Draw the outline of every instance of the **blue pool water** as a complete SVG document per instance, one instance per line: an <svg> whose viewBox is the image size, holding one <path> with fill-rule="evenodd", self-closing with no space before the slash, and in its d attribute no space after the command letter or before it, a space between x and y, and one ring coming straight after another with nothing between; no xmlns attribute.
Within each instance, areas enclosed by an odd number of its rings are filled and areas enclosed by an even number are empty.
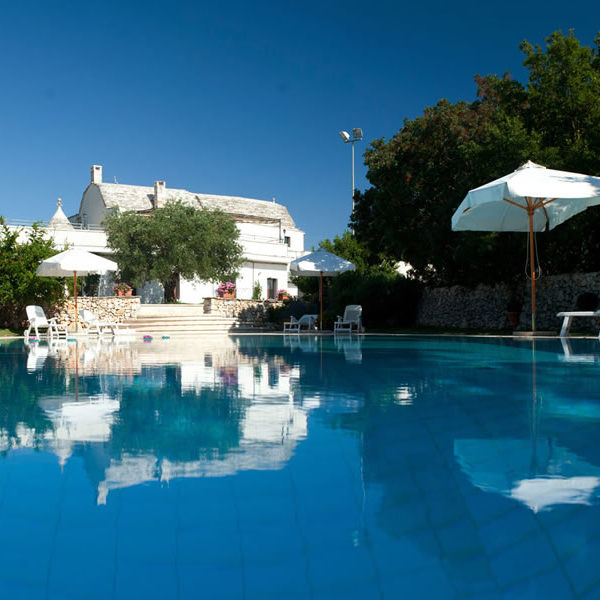
<svg viewBox="0 0 600 600"><path fill-rule="evenodd" d="M0 599L301 599L600 598L600 393L600 343L596 340L541 340L536 342L486 338L341 338L245 336L234 338L152 340L147 343L0 343Z"/></svg>

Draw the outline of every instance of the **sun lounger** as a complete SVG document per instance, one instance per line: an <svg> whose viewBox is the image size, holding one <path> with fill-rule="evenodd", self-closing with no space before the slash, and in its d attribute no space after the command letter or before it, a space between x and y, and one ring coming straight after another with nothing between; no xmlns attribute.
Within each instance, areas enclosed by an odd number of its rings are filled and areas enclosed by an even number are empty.
<svg viewBox="0 0 600 600"><path fill-rule="evenodd" d="M308 331L314 329L317 318L317 314L306 314L298 319L292 316L289 322L284 323L283 332L300 332L302 328L306 329Z"/></svg>
<svg viewBox="0 0 600 600"><path fill-rule="evenodd" d="M62 337L66 339L67 335L67 326L57 322L55 318L47 318L41 306L33 305L26 306L26 312L28 320L28 327L23 334L26 339L31 335L32 328L35 332L36 337L40 338L44 334L50 338L56 337L58 338Z"/></svg>
<svg viewBox="0 0 600 600"><path fill-rule="evenodd" d="M572 319L575 317L600 318L600 310L596 311L569 311L556 313L558 317L563 317L563 321L561 329L559 333L560 337L564 337L568 336L570 328L572 323Z"/></svg>
<svg viewBox="0 0 600 600"><path fill-rule="evenodd" d="M339 332L351 332L354 328L359 334L362 330L362 305L348 305L345 309L343 317L338 315L337 320L334 324L334 333Z"/></svg>
<svg viewBox="0 0 600 600"><path fill-rule="evenodd" d="M88 334L94 334L101 335L109 332L114 336L123 333L129 333L132 331L125 325L114 321L102 321L91 311L84 309L79 311L79 315L87 329Z"/></svg>

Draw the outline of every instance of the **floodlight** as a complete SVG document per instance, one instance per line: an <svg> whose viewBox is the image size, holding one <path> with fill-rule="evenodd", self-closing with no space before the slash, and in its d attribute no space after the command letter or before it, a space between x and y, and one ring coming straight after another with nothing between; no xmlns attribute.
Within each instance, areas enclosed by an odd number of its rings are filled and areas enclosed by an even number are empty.
<svg viewBox="0 0 600 600"><path fill-rule="evenodd" d="M354 142L363 140L363 132L361 128L352 128L352 137L348 132L344 130L340 131L339 134L344 143L350 143L351 145L352 184L352 209L354 212L354 191L355 193L354 184Z"/></svg>

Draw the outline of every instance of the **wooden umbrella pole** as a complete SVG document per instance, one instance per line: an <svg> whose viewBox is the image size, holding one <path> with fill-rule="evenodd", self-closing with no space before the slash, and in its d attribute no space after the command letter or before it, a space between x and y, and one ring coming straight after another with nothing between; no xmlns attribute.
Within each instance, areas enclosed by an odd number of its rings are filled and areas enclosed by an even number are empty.
<svg viewBox="0 0 600 600"><path fill-rule="evenodd" d="M77 271L74 271L74 287L75 309L75 331L78 332L78 306L77 297L78 299L77 290Z"/></svg>
<svg viewBox="0 0 600 600"><path fill-rule="evenodd" d="M323 328L323 276L322 271L320 271L319 276L319 299L320 321L320 329L322 332Z"/></svg>
<svg viewBox="0 0 600 600"><path fill-rule="evenodd" d="M533 221L534 208L531 204L530 198L528 201L529 234L530 246L530 260L531 282L531 292L532 314L532 332L535 332L536 328L535 323L536 312L535 279L535 257L534 244Z"/></svg>

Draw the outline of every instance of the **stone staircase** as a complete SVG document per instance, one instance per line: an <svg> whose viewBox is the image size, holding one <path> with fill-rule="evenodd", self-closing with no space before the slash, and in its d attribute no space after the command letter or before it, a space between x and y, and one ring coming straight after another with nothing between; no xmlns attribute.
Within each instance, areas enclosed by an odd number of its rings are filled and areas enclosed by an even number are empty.
<svg viewBox="0 0 600 600"><path fill-rule="evenodd" d="M195 336L213 334L225 334L238 332L261 331L257 328L247 327L237 324L236 319L224 317L218 315L204 314L203 304L142 304L135 318L124 321L130 328L135 329L136 337L147 335L158 337L164 335L176 335Z"/></svg>

